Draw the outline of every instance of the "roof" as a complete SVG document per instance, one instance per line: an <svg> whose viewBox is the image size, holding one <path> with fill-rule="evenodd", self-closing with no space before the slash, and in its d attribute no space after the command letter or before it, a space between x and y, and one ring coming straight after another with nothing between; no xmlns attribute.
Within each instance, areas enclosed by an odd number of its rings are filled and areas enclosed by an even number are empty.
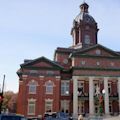
<svg viewBox="0 0 120 120"><path fill-rule="evenodd" d="M75 21L79 23L80 23L81 20L87 23L96 23L96 22L92 16L88 13L81 12L76 16Z"/></svg>
<svg viewBox="0 0 120 120"><path fill-rule="evenodd" d="M80 5L81 12L80 10L80 12L76 17L74 21L78 23L81 23L79 22L83 21L87 23L93 24L97 22L94 20L94 19L88 12L89 5L88 4L84 2L84 3Z"/></svg>
<svg viewBox="0 0 120 120"><path fill-rule="evenodd" d="M31 60L20 65L22 67L24 67L35 64L36 63L42 61L46 61L53 65L54 66L55 66L59 68L63 69L63 67L54 61L52 61L49 59L43 56L36 59L32 60Z"/></svg>
<svg viewBox="0 0 120 120"><path fill-rule="evenodd" d="M79 49L78 50L73 52L71 56L78 55L81 53L83 53L96 48L101 48L107 51L113 55L118 56L120 56L120 54L119 53L112 50L106 47L99 44L97 44L92 46L91 46L87 48Z"/></svg>

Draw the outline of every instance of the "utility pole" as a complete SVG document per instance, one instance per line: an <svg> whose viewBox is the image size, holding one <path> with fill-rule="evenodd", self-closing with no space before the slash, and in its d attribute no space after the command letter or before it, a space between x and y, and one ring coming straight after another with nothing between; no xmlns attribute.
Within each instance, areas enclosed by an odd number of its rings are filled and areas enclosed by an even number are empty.
<svg viewBox="0 0 120 120"><path fill-rule="evenodd" d="M1 115L2 107L3 100L4 96L3 98L4 90L5 79L5 75L4 74L3 79L2 91L0 91L0 113Z"/></svg>

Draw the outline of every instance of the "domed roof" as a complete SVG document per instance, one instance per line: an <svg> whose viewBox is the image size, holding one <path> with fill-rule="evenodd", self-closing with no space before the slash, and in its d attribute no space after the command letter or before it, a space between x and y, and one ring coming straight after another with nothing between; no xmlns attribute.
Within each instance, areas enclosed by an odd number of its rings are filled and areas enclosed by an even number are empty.
<svg viewBox="0 0 120 120"><path fill-rule="evenodd" d="M80 12L75 19L75 22L81 23L79 22L82 21L89 23L93 23L92 24L96 23L96 22L92 16L88 13L88 8L89 8L88 4L84 2L84 3L80 5L81 12L80 10Z"/></svg>
<svg viewBox="0 0 120 120"><path fill-rule="evenodd" d="M96 23L96 22L92 16L87 13L82 12L80 13L79 13L75 19L75 21L79 23L81 20L88 23Z"/></svg>

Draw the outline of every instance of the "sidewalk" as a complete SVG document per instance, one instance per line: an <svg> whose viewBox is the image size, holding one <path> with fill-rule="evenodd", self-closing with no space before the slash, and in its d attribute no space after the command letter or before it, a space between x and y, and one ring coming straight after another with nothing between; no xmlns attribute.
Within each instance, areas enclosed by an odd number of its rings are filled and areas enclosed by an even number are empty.
<svg viewBox="0 0 120 120"><path fill-rule="evenodd" d="M114 117L105 118L102 120L120 120L120 116L116 116Z"/></svg>

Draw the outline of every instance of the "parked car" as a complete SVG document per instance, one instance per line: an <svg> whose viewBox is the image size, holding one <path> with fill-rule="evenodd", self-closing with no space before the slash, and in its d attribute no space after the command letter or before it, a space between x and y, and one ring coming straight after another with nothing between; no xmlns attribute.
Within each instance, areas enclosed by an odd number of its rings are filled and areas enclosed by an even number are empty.
<svg viewBox="0 0 120 120"><path fill-rule="evenodd" d="M46 112L44 115L43 120L73 120L73 119L72 115L68 114L70 113L58 112L59 113L53 112Z"/></svg>
<svg viewBox="0 0 120 120"><path fill-rule="evenodd" d="M46 112L44 115L43 119L46 120L55 119L57 117L57 113L55 112Z"/></svg>
<svg viewBox="0 0 120 120"><path fill-rule="evenodd" d="M15 114L0 114L0 120L27 120L24 116Z"/></svg>

